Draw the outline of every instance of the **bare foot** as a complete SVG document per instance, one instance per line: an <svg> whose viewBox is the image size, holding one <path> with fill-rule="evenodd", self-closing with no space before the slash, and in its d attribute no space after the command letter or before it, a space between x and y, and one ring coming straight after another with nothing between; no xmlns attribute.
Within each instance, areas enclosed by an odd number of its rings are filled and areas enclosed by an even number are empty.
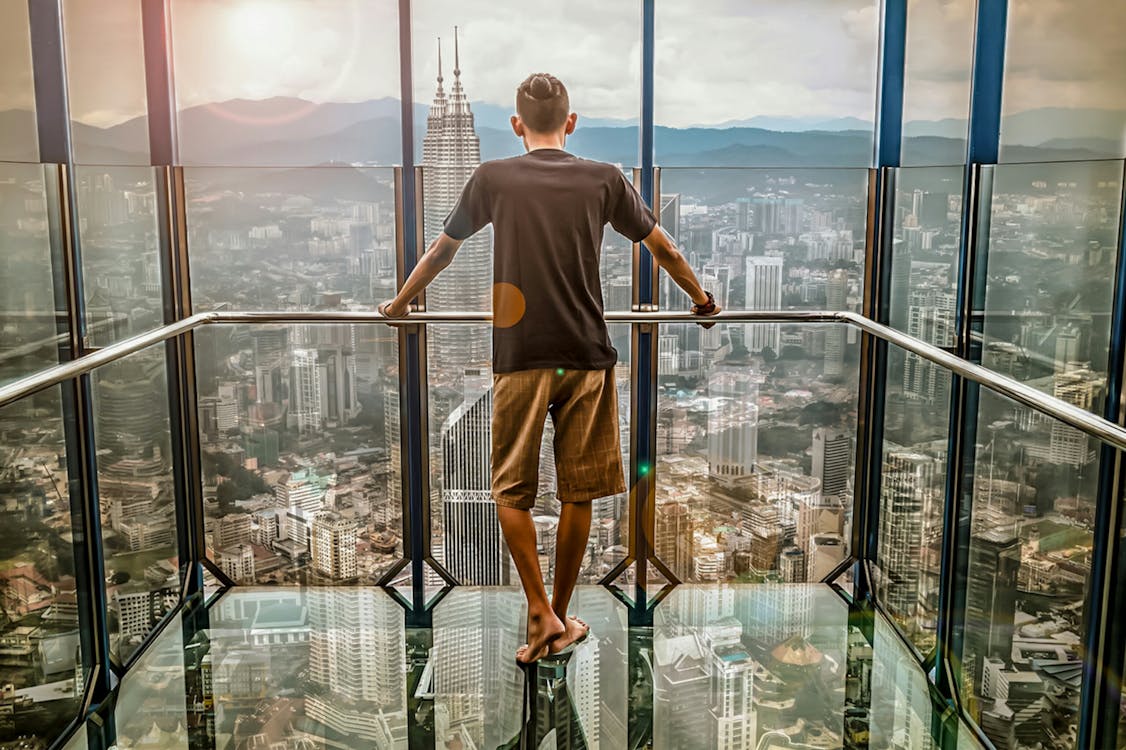
<svg viewBox="0 0 1126 750"><path fill-rule="evenodd" d="M564 622L565 626L565 633L554 640L550 645L550 653L554 654L577 642L582 640L588 635L590 628L588 624L576 616L570 614Z"/></svg>
<svg viewBox="0 0 1126 750"><path fill-rule="evenodd" d="M527 636L528 642L517 650L516 655L517 660L523 663L532 663L547 655L553 642L567 633L567 627L550 609L545 615L529 615L527 626Z"/></svg>

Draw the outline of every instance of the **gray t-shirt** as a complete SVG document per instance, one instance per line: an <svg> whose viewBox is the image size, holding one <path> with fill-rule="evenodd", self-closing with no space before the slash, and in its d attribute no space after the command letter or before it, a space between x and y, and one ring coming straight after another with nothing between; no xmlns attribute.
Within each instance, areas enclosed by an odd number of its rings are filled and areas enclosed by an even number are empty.
<svg viewBox="0 0 1126 750"><path fill-rule="evenodd" d="M499 373L541 368L606 369L618 362L603 317L603 303L599 264L604 228L607 223L634 243L643 239L656 227L656 218L615 165L582 159L560 149L537 149L522 156L487 162L477 168L445 222L445 233L454 239L465 240L491 222L494 228L494 292L493 371Z"/></svg>

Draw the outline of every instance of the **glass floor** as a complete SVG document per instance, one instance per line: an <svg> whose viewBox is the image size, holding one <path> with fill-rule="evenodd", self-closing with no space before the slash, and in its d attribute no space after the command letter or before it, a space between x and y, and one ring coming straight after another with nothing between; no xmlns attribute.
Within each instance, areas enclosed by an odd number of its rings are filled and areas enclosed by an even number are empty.
<svg viewBox="0 0 1126 750"><path fill-rule="evenodd" d="M877 616L858 626L846 602L828 585L677 586L655 609L653 628L628 628L626 607L603 587L579 587L572 609L592 626L592 635L567 657L543 661L527 680L512 658L522 640L523 600L517 588L454 588L435 608L432 629L406 629L402 608L378 588L233 588L164 629L123 681L113 714L118 748L434 748L450 750L509 748L700 748L774 750L785 748L922 748L946 746L979 747L966 728L936 714L922 672L886 622Z"/></svg>

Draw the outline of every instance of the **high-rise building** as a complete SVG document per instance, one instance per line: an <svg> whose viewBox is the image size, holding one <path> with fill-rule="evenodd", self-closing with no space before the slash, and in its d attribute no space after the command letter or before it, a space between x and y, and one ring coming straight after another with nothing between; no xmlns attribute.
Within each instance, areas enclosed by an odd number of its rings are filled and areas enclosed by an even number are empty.
<svg viewBox="0 0 1126 750"><path fill-rule="evenodd" d="M782 286L783 258L777 257L750 256L746 260L746 310L780 310L782 305ZM744 337L745 345L749 351L757 353L769 348L777 354L780 350L780 328L778 324L746 324Z"/></svg>
<svg viewBox="0 0 1126 750"><path fill-rule="evenodd" d="M364 719L381 713L380 708L394 709L402 705L405 675L404 626L401 611L392 600L377 589L361 587L310 588L306 598L310 626L309 643L309 678L328 692L328 696L317 696L318 706L305 705L309 715L339 732L371 739L377 747L390 746L390 741L383 745L380 729Z"/></svg>
<svg viewBox="0 0 1126 750"><path fill-rule="evenodd" d="M813 431L812 454L812 475L821 481L822 495L843 497L848 494L850 479L853 471L852 454L853 435L845 430L829 428L818 428Z"/></svg>
<svg viewBox="0 0 1126 750"><path fill-rule="evenodd" d="M1090 412L1094 403L1096 394L1101 386L1102 378L1085 366L1079 367L1073 364L1071 368L1058 370L1053 377L1053 396ZM1052 463L1069 465L1076 467L1083 466L1094 460L1094 453L1091 449L1091 438L1086 434L1057 420L1052 420L1050 436L1049 459Z"/></svg>
<svg viewBox="0 0 1126 750"><path fill-rule="evenodd" d="M218 528L214 544L219 549L231 547L242 543L249 542L251 538L252 520L250 515L246 513L230 513L218 519Z"/></svg>
<svg viewBox="0 0 1126 750"><path fill-rule="evenodd" d="M278 483L274 489L277 507L288 509L300 509L310 514L323 508L329 490L335 483L335 475L329 474L322 475L312 469L302 469L291 473Z"/></svg>
<svg viewBox="0 0 1126 750"><path fill-rule="evenodd" d="M676 576L683 580L687 580L692 576L694 527L688 505L675 502L657 504L655 517L654 551L659 558L665 562Z"/></svg>
<svg viewBox="0 0 1126 750"><path fill-rule="evenodd" d="M443 88L440 43L437 87L427 120L427 130L423 140L423 184L425 229L428 242L437 237L444 228L444 220L456 203L464 186L480 162L480 142L475 130L473 114L460 77L458 42L455 28L455 54L453 87L448 97ZM481 311L491 309L492 253L490 237L483 232L463 243L450 271L435 280L427 290L428 304L434 310ZM491 356L491 333L485 326L451 327L435 326L430 331L430 373L439 378L457 379L466 365L487 362Z"/></svg>
<svg viewBox="0 0 1126 750"><path fill-rule="evenodd" d="M712 371L708 381L708 396L713 405L708 414L708 461L709 475L715 480L729 484L753 473L757 458L758 416L758 387L747 371L720 367Z"/></svg>
<svg viewBox="0 0 1126 750"><path fill-rule="evenodd" d="M933 458L902 448L889 445L885 452L881 481L880 543L877 556L877 562L882 574L880 595L891 613L901 617L908 617L916 612L920 604L920 585L922 578L923 542L923 527L930 495L933 491L936 463Z"/></svg>
<svg viewBox="0 0 1126 750"><path fill-rule="evenodd" d="M297 349L292 352L290 406L290 418L300 434L321 429L323 419L321 377L321 371L318 367L318 354L316 350Z"/></svg>
<svg viewBox="0 0 1126 750"><path fill-rule="evenodd" d="M310 540L310 554L312 566L317 573L337 581L357 578L358 573L356 549L358 527L354 520L344 518L337 513L329 511L317 512L313 519Z"/></svg>
<svg viewBox="0 0 1126 750"><path fill-rule="evenodd" d="M1018 573L1021 565L1020 541L1013 524L1003 524L976 531L971 536L967 574L967 585L965 611L966 620L976 625L966 629L964 640L964 667L972 678L975 695L980 695L983 672L983 659L999 659L1007 665L1012 663Z"/></svg>
<svg viewBox="0 0 1126 750"><path fill-rule="evenodd" d="M838 377L843 374L846 330L846 326L834 324L827 327L825 334L825 350L823 362L823 372L826 377ZM847 271L840 269L830 271L826 285L826 309L832 311L842 311L847 309L847 299L849 283Z"/></svg>
<svg viewBox="0 0 1126 750"><path fill-rule="evenodd" d="M444 548L447 568L462 583L473 585L496 585L502 582L506 556L494 501L491 496L490 464L492 392L488 390L466 393L466 399L447 419L441 431L442 463L442 501L445 526Z"/></svg>
<svg viewBox="0 0 1126 750"><path fill-rule="evenodd" d="M953 294L941 288L929 287L921 289L914 289L910 292L907 328L908 334L935 346L948 346L954 333L956 300ZM904 381L904 392L909 397L932 403L945 399L949 393L951 371L909 352L905 358Z"/></svg>
<svg viewBox="0 0 1126 750"><path fill-rule="evenodd" d="M249 544L237 544L232 546L220 549L218 553L218 564L223 573L236 583L253 583L255 578L255 561L253 547Z"/></svg>

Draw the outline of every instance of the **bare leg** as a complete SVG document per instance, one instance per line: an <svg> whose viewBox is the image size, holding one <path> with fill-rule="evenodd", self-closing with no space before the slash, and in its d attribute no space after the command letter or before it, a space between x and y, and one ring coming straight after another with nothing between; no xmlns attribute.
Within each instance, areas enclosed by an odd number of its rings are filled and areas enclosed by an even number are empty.
<svg viewBox="0 0 1126 750"><path fill-rule="evenodd" d="M555 580L552 595L552 610L566 627L566 633L551 644L551 650L555 652L569 645L586 634L589 629L586 623L575 617L568 617L567 612L589 539L593 503L587 501L578 503L563 503L557 531Z"/></svg>
<svg viewBox="0 0 1126 750"><path fill-rule="evenodd" d="M564 625L552 610L546 594L541 572L536 544L536 530L530 511L497 505L498 517L508 547L518 571L528 604L527 645L518 650L517 659L523 662L534 662L548 653L551 642L565 632Z"/></svg>

